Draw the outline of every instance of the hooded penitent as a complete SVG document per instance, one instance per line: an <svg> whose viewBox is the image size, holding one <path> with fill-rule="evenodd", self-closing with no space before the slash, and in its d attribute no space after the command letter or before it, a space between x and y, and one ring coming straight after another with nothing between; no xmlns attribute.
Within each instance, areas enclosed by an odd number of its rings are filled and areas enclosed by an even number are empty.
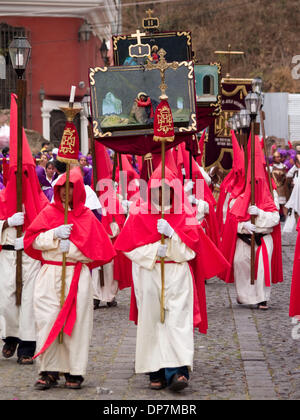
<svg viewBox="0 0 300 420"><path fill-rule="evenodd" d="M70 171L70 182L73 186L73 198L71 208L68 212L68 223L73 225L72 231L69 239L81 252L84 256L92 261L87 266L91 269L110 262L115 255L113 247L103 227L91 211L85 205L86 196L81 171L77 168ZM36 218L27 230L24 239L24 250L28 255L45 263L50 263L43 260L42 251L34 249L34 240L42 233L64 224L64 206L60 198L60 188L66 184L66 174L63 174L54 187L54 202L46 207ZM75 266L70 289L63 306L51 330L47 339L39 353L34 356L37 357L47 349L51 345L58 335L62 328L67 335L71 336L76 319L76 311L77 293L82 263L78 261Z"/></svg>
<svg viewBox="0 0 300 420"><path fill-rule="evenodd" d="M45 206L49 203L46 197L42 191L36 174L35 165L29 145L26 136L24 129L23 130L23 143L22 166L22 202L25 213L24 227L25 231L29 225ZM10 129L10 149L9 172L5 189L1 190L0 195L0 219L3 220L11 216L17 212L17 194L16 190L17 152L17 96L12 93L11 98Z"/></svg>
<svg viewBox="0 0 300 420"><path fill-rule="evenodd" d="M246 187L244 193L239 195L228 214L224 228L221 248L226 259L232 264L234 257L236 245L237 231L238 223L250 220L250 216L248 211L251 201L251 155L249 152L248 169ZM258 136L256 136L255 141L255 205L260 209L266 212L273 212L278 211L269 188L266 176L266 172L264 164L264 158ZM271 265L272 275L272 283L283 282L282 266L281 243L281 234L280 225L276 225L273 229L272 235L274 246ZM234 281L233 270L233 266L231 271L222 276L222 279L229 283Z"/></svg>
<svg viewBox="0 0 300 420"><path fill-rule="evenodd" d="M216 215L221 237L223 232L223 208L227 193L230 193L230 200L235 198L239 196L243 191L245 186L245 172L244 153L239 145L233 130L231 130L232 142L233 156L233 160L232 169L222 182L220 188L220 193L217 205L216 211Z"/></svg>
<svg viewBox="0 0 300 420"><path fill-rule="evenodd" d="M207 202L209 206L209 214L206 215L204 221L202 222L207 234L212 241L219 247L219 233L217 227L217 222L215 214L215 208L216 202L208 185L205 180L197 163L193 157L192 159L192 181L195 183L193 192L195 195L196 199L201 199ZM186 150L184 143L181 143L175 150L174 154L176 157L179 178L183 181L182 168L184 168L185 172L185 178L190 180L190 155L188 150ZM201 183L200 185L199 180Z"/></svg>
<svg viewBox="0 0 300 420"><path fill-rule="evenodd" d="M184 196L182 184L176 180L176 177L166 166L165 171L165 184L170 188L174 188L174 197L177 199L172 202L171 209L165 212L165 219L172 227L183 242L197 254L196 258L190 262L191 271L194 279L194 326L197 326L201 332L205 333L207 329L207 323L205 289L204 280L212 277L223 270L228 268L228 264L222 255L215 246L205 234L193 215L193 211L189 204L187 199L183 200ZM126 223L115 244L116 249L123 252L129 252L144 245L154 243L161 240L161 236L157 230L157 221L162 217L151 199L153 195L152 189L156 189L161 186L162 181L161 176L162 169L160 165L153 173L148 183L148 201L141 203L139 208L136 208L134 213L130 215ZM134 293L133 291L130 312L130 319L137 322L137 310Z"/></svg>

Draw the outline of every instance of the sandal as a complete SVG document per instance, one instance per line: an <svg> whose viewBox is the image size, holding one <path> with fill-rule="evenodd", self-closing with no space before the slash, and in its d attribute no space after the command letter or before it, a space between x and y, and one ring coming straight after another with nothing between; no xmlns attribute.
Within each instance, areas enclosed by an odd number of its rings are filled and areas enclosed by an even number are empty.
<svg viewBox="0 0 300 420"><path fill-rule="evenodd" d="M55 376L46 372L44 372L41 374L41 378L34 384L35 389L42 390L44 390L49 389L58 385L57 379L59 378Z"/></svg>
<svg viewBox="0 0 300 420"><path fill-rule="evenodd" d="M149 384L150 389L155 390L159 390L164 389L167 385L165 379L156 379L158 380L154 380L150 381L150 386Z"/></svg>
<svg viewBox="0 0 300 420"><path fill-rule="evenodd" d="M66 381L65 384L65 388L70 389L81 389L81 385L84 380L84 378L83 377L78 375L78 376L67 374L65 374Z"/></svg>
<svg viewBox="0 0 300 420"><path fill-rule="evenodd" d="M260 302L257 306L258 309L263 310L268 310L269 308L267 304L267 301L263 301L265 302Z"/></svg>
<svg viewBox="0 0 300 420"><path fill-rule="evenodd" d="M182 390L188 386L188 382L187 378L183 375L176 373L173 377L171 383L169 387L170 390L173 391L177 392Z"/></svg>
<svg viewBox="0 0 300 420"><path fill-rule="evenodd" d="M18 343L16 342L12 342L10 343L5 343L3 347L2 352L3 357L7 358L11 358L14 354L16 350Z"/></svg>
<svg viewBox="0 0 300 420"><path fill-rule="evenodd" d="M28 356L20 356L19 358L18 356L17 363L18 363L22 365L31 365L33 364L33 360L32 357Z"/></svg>

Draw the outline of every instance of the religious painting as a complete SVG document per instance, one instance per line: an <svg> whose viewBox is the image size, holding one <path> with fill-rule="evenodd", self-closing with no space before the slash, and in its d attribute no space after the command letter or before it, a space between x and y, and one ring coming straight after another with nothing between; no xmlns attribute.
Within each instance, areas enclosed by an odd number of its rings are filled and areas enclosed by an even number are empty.
<svg viewBox="0 0 300 420"><path fill-rule="evenodd" d="M113 42L114 64L116 66L123 66L145 64L148 58L154 62L158 62L158 51L163 48L167 53L165 58L167 62L178 61L192 61L192 49L191 32L166 32L149 34L139 32L138 30L136 34L128 35L120 35L112 37Z"/></svg>
<svg viewBox="0 0 300 420"><path fill-rule="evenodd" d="M90 69L90 81L94 134L96 138L112 136L114 137L153 134L153 127L154 115L156 108L160 102L161 91L159 87L161 83L160 71L156 69L149 70L142 66L121 66L117 67L94 68ZM197 131L195 108L194 70L192 62L180 62L177 69L169 68L165 71L165 81L167 88L168 101L171 107L174 123L175 133L193 133Z"/></svg>

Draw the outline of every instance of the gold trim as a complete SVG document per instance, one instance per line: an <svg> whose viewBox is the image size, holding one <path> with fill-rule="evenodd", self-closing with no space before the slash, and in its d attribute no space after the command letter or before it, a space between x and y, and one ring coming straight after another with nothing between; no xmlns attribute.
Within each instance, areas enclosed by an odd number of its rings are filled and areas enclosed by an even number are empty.
<svg viewBox="0 0 300 420"><path fill-rule="evenodd" d="M169 142L173 142L175 138L174 136L167 137L153 136L153 140L158 142L158 141L162 142L165 141Z"/></svg>
<svg viewBox="0 0 300 420"><path fill-rule="evenodd" d="M90 83L93 87L95 84L94 75L99 71L103 72L107 72L108 71L108 67L98 67L94 68L90 68L90 73L89 75L90 79Z"/></svg>
<svg viewBox="0 0 300 420"><path fill-rule="evenodd" d="M234 78L228 78L224 77L226 78L222 78L221 83L232 84L250 84L252 83L253 79Z"/></svg>
<svg viewBox="0 0 300 420"><path fill-rule="evenodd" d="M179 67L184 66L185 66L189 69L188 78L189 79L194 79L194 70L193 61L182 61L184 62L179 62Z"/></svg>
<svg viewBox="0 0 300 420"><path fill-rule="evenodd" d="M248 93L245 85L239 85L241 86L237 86L233 91L229 92L227 91L222 87L222 94L229 97L234 96L241 90L245 97Z"/></svg>
<svg viewBox="0 0 300 420"><path fill-rule="evenodd" d="M72 159L61 157L58 155L57 156L57 160L58 160L65 163L69 164L73 163L74 164L78 164L78 159Z"/></svg>
<svg viewBox="0 0 300 420"><path fill-rule="evenodd" d="M179 132L184 132L197 131L197 125L196 114L191 114L190 119L191 117L192 123L188 128L182 127L179 128Z"/></svg>
<svg viewBox="0 0 300 420"><path fill-rule="evenodd" d="M175 33L179 36L186 36L187 38L187 45L190 46L191 46L191 33L189 32L177 32Z"/></svg>
<svg viewBox="0 0 300 420"><path fill-rule="evenodd" d="M207 171L214 166L219 166L226 174L230 172L231 169L225 169L220 163L224 156L226 152L229 152L233 159L233 149L226 148L222 148L220 153L218 159L210 165L206 167L205 165L205 170Z"/></svg>
<svg viewBox="0 0 300 420"><path fill-rule="evenodd" d="M113 49L116 50L117 50L117 42L120 40L126 40L126 36L118 35L120 36L115 36L111 37L113 38Z"/></svg>

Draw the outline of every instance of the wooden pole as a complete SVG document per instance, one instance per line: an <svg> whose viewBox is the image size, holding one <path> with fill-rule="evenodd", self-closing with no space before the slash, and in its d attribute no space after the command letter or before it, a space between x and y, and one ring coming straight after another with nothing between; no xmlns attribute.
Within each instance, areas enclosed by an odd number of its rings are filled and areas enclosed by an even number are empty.
<svg viewBox="0 0 300 420"><path fill-rule="evenodd" d="M161 150L162 172L162 190L161 211L161 217L163 220L165 216L164 211L165 189L165 143L164 139L161 143ZM164 257L160 257L161 271L161 323L164 323L165 317L165 278L164 261ZM164 245L165 243L165 237L163 233L161 236L161 244Z"/></svg>
<svg viewBox="0 0 300 420"><path fill-rule="evenodd" d="M251 205L255 205L255 120L251 118ZM254 232L251 236L251 285L254 285L255 281L255 236ZM255 215L251 215L251 223L255 225Z"/></svg>
<svg viewBox="0 0 300 420"><path fill-rule="evenodd" d="M26 80L19 78L17 82L17 97L18 95L17 104L18 115L17 126L17 166L16 183L17 203L16 212L22 212L22 166L23 144L23 102L26 95ZM21 305L22 292L22 250L18 250L16 253L16 305L19 306ZM17 238L22 237L22 226L17 226Z"/></svg>
<svg viewBox="0 0 300 420"><path fill-rule="evenodd" d="M70 169L70 165L68 162L66 165L66 192L65 197L64 218L64 225L68 224L68 218L69 196L69 185ZM62 265L61 284L61 288L60 305L61 309L63 307L65 299L65 288L66 266L66 254L68 254L64 252L63 255ZM59 343L62 344L63 342L63 327L59 334Z"/></svg>

